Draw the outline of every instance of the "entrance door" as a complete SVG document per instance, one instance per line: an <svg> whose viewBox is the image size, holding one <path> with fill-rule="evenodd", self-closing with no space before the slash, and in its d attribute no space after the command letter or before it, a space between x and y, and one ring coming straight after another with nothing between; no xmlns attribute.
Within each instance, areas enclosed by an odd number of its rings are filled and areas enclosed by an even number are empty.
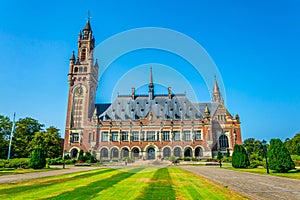
<svg viewBox="0 0 300 200"><path fill-rule="evenodd" d="M148 159L155 159L155 152L154 148L149 148L148 151Z"/></svg>

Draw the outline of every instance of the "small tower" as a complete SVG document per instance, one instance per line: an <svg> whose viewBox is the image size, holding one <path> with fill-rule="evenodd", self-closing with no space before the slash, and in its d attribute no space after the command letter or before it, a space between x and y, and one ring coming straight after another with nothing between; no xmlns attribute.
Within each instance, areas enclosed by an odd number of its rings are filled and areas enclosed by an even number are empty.
<svg viewBox="0 0 300 200"><path fill-rule="evenodd" d="M149 95L149 99L152 100L154 99L154 87L153 80L152 71L152 67L150 67L150 82L148 88L149 86L149 92L148 90Z"/></svg>
<svg viewBox="0 0 300 200"><path fill-rule="evenodd" d="M213 93L213 97L212 101L215 102L217 102L221 104L224 104L224 101L221 95L219 87L215 76L214 82Z"/></svg>

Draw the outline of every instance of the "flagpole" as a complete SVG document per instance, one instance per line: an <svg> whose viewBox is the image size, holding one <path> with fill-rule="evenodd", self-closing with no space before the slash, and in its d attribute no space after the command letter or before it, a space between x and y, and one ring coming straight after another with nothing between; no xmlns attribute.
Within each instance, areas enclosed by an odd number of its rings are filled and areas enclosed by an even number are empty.
<svg viewBox="0 0 300 200"><path fill-rule="evenodd" d="M7 159L10 159L11 147L13 134L15 127L15 114L14 112L13 123L10 136L10 140L8 154Z"/></svg>

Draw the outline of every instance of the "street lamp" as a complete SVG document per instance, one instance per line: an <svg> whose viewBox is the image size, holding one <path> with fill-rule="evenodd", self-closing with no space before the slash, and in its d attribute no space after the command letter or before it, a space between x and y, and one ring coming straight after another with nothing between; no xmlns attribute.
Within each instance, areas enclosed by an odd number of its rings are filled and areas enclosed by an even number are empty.
<svg viewBox="0 0 300 200"><path fill-rule="evenodd" d="M266 159L266 164L267 174L269 174L268 162L267 157L267 149L266 144L267 144L265 140L263 140L262 143L264 154L264 155Z"/></svg>

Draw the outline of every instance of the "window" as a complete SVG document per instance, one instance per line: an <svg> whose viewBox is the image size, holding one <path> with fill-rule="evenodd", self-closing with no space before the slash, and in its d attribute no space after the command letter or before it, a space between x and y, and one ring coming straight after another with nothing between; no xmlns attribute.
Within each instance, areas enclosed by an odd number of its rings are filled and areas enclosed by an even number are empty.
<svg viewBox="0 0 300 200"><path fill-rule="evenodd" d="M73 133L72 136L72 142L79 142L79 133Z"/></svg>
<svg viewBox="0 0 300 200"><path fill-rule="evenodd" d="M147 141L154 141L155 139L155 131L147 131L147 137L146 135Z"/></svg>
<svg viewBox="0 0 300 200"><path fill-rule="evenodd" d="M92 141L92 133L89 133L89 143L93 142Z"/></svg>
<svg viewBox="0 0 300 200"><path fill-rule="evenodd" d="M228 141L228 137L225 135L221 135L219 138L219 147L223 150L227 149L229 146Z"/></svg>
<svg viewBox="0 0 300 200"><path fill-rule="evenodd" d="M180 132L178 131L174 131L173 133L174 137L174 141L180 141Z"/></svg>
<svg viewBox="0 0 300 200"><path fill-rule="evenodd" d="M122 131L121 135L122 137L122 141L128 141L128 132L126 131Z"/></svg>
<svg viewBox="0 0 300 200"><path fill-rule="evenodd" d="M179 147L175 147L174 150L174 156L179 157L181 157L181 149Z"/></svg>
<svg viewBox="0 0 300 200"><path fill-rule="evenodd" d="M103 142L108 141L108 132L102 132L101 135L101 141Z"/></svg>
<svg viewBox="0 0 300 200"><path fill-rule="evenodd" d="M144 141L145 137L144 139L144 133L146 132L142 131L140 133L140 140L143 141Z"/></svg>
<svg viewBox="0 0 300 200"><path fill-rule="evenodd" d="M165 147L163 150L163 157L170 157L171 155L171 151L169 147Z"/></svg>
<svg viewBox="0 0 300 200"><path fill-rule="evenodd" d="M118 141L118 132L114 131L115 132L111 132L112 136L112 141Z"/></svg>
<svg viewBox="0 0 300 200"><path fill-rule="evenodd" d="M168 131L163 131L162 134L162 140L165 141L169 141L170 139L170 132Z"/></svg>
<svg viewBox="0 0 300 200"><path fill-rule="evenodd" d="M84 61L86 58L86 49L84 49L86 48L82 49L81 54L81 61Z"/></svg>
<svg viewBox="0 0 300 200"><path fill-rule="evenodd" d="M190 131L185 131L183 132L184 136L184 140L186 141L190 141L191 139L191 135Z"/></svg>
<svg viewBox="0 0 300 200"><path fill-rule="evenodd" d="M137 131L133 131L132 134L132 141L139 141L139 132Z"/></svg>
<svg viewBox="0 0 300 200"><path fill-rule="evenodd" d="M195 140L202 140L202 136L201 131L197 130L198 131L194 131L194 134Z"/></svg>

